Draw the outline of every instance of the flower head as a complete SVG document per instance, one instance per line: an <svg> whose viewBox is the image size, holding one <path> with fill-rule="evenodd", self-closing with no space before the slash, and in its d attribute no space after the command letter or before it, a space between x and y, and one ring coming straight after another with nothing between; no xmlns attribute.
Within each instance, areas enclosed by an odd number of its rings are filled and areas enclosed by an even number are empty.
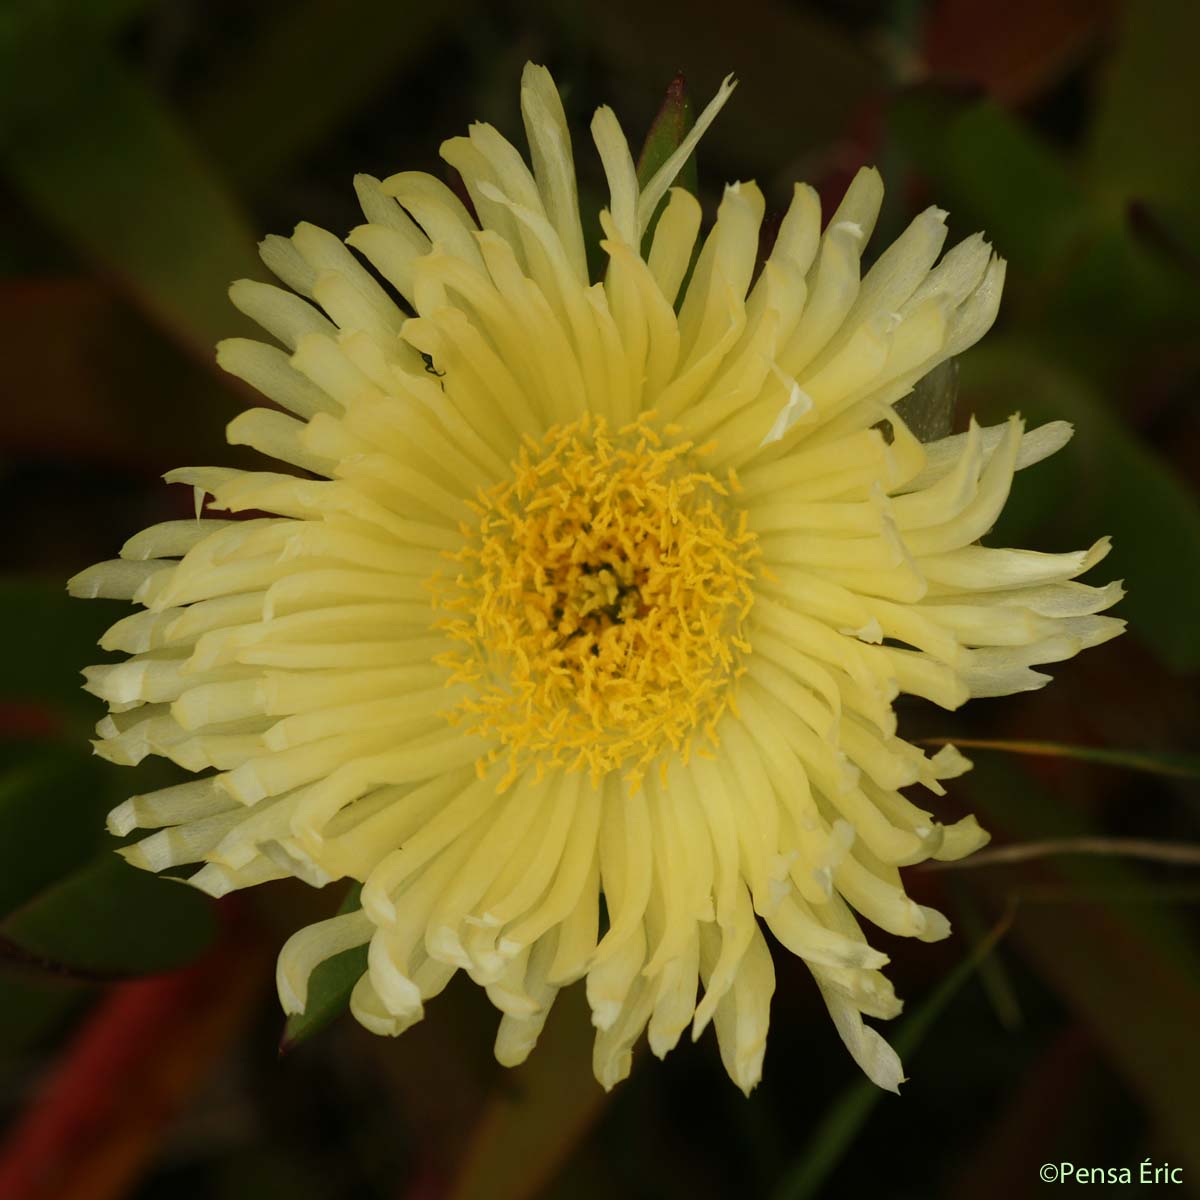
<svg viewBox="0 0 1200 1200"><path fill-rule="evenodd" d="M502 1010L496 1056L516 1064L532 1049L558 989L584 977L596 1032L595 1072L607 1087L624 1076L643 1030L657 1055L713 1021L727 1071L747 1091L760 1077L774 977L765 931L810 967L844 1043L874 1082L895 1089L903 1075L897 1057L862 1017L891 1018L900 1006L857 920L927 941L947 935L947 921L906 897L898 867L966 855L987 839L971 816L945 825L901 793L915 784L935 794L970 764L949 746L931 757L898 736L893 699L906 692L944 706L1043 686L1037 667L1118 634L1122 623L1100 615L1122 592L1075 583L1108 549L1049 555L979 545L1003 508L1015 472L1062 447L1071 430L1059 421L1027 433L1019 417L922 446L892 408L927 372L983 335L998 306L1004 267L978 235L942 255L945 212L925 211L860 279L860 259L882 200L878 174L862 170L823 229L816 194L798 185L769 256L755 275L764 198L752 182L729 185L693 265L701 208L671 182L733 88L728 80L681 146L643 188L613 112L599 109L592 129L612 194L603 225L604 279L589 283L568 126L548 72L527 66L520 93L533 168L488 124L442 146L475 210L426 173L355 180L366 219L345 241L308 224L263 243L263 259L289 290L241 280L230 296L283 346L228 340L218 360L280 407L248 410L227 431L289 470L188 468L167 476L196 488L198 519L154 525L71 582L75 594L132 598L143 607L111 628L100 644L129 657L87 670L87 687L110 704L95 749L116 763L164 754L198 778L127 800L110 815L112 831L158 830L121 852L152 871L199 863L189 882L215 895L280 877L362 881L362 908L299 931L281 951L277 983L286 1010L303 1010L313 967L344 949L369 943L368 966L350 1000L356 1018L376 1033L399 1034L460 969Z"/></svg>
<svg viewBox="0 0 1200 1200"><path fill-rule="evenodd" d="M480 494L478 526L463 525L464 547L453 558L467 568L455 576L446 605L461 614L438 625L467 648L443 659L456 670L450 681L472 684L459 706L471 730L494 743L478 770L504 755L510 764L502 788L528 766L586 769L593 783L626 764L633 764L627 779L636 786L644 767L656 761L665 770L669 749L686 758L696 734L715 740L717 720L728 707L747 645L742 628L753 602L751 562L757 551L746 512L725 504L730 492L719 480L688 465L692 443L677 439L681 427L667 426L667 446L646 415L616 431L588 413L572 425L557 426L522 448L511 478Z"/></svg>

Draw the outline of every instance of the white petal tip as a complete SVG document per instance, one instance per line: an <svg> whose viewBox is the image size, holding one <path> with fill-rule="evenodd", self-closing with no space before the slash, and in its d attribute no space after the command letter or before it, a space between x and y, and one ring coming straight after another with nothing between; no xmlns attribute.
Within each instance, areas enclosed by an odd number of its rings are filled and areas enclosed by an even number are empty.
<svg viewBox="0 0 1200 1200"><path fill-rule="evenodd" d="M108 832L117 837L125 837L137 827L137 819L132 800L127 800L109 812L106 819L106 825Z"/></svg>

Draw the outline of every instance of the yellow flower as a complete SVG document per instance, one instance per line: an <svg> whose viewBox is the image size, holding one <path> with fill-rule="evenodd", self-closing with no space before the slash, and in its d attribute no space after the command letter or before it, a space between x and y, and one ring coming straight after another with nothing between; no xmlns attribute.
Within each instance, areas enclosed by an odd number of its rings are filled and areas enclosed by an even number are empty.
<svg viewBox="0 0 1200 1200"><path fill-rule="evenodd" d="M291 290L241 280L230 296L285 348L237 339L221 344L218 361L282 408L253 408L231 423L227 435L302 473L190 467L167 476L196 488L198 519L154 525L70 583L75 595L131 598L143 606L101 639L128 659L87 670L87 688L110 703L95 749L119 764L160 753L201 777L125 801L109 817L113 833L158 829L122 853L151 871L202 862L189 881L213 895L280 877L362 880L362 909L298 931L280 953L277 984L286 1011L304 1010L311 970L333 954L369 942L368 967L350 999L357 1020L378 1033L401 1033L461 968L501 1010L496 1057L514 1065L532 1050L558 989L584 977L596 1029L595 1074L607 1088L626 1075L642 1031L658 1056L713 1021L727 1072L747 1092L760 1079L774 975L764 929L811 968L841 1038L872 1081L894 1090L903 1077L898 1058L862 1017L892 1018L901 1008L857 919L930 942L948 935L946 919L906 897L898 867L966 855L987 840L972 816L944 825L901 793L916 783L936 794L970 764L949 746L932 757L897 736L892 700L904 691L953 710L967 699L1039 688L1048 678L1033 669L1115 636L1123 623L1100 615L1122 592L1075 583L1108 549L1050 555L978 545L1001 511L1015 472L1062 447L1071 430L1059 421L1027 433L1019 417L922 446L891 408L931 368L977 341L995 318L1005 268L978 234L942 254L945 212L924 211L860 280L860 258L881 205L878 173L862 170L823 229L814 191L798 184L770 255L755 278L764 197L753 183L730 184L689 276L702 213L672 180L733 89L727 80L684 143L642 189L614 113L601 107L591 127L612 194L603 225L604 279L589 284L569 132L550 74L527 66L520 95L533 166L486 123L441 148L465 182L475 213L430 174L355 179L366 220L345 241L309 224L262 244L264 262ZM276 514L228 521L199 515L209 510Z"/></svg>

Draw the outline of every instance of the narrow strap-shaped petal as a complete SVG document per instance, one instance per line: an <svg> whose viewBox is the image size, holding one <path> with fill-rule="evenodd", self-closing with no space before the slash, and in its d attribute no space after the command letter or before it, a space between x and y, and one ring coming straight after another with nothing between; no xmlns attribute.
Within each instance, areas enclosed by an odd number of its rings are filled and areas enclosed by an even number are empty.
<svg viewBox="0 0 1200 1200"><path fill-rule="evenodd" d="M559 94L549 72L543 67L529 63L524 69L521 85L521 107L535 175L545 211L558 234L575 277L582 285L587 283L587 268L570 135Z"/></svg>

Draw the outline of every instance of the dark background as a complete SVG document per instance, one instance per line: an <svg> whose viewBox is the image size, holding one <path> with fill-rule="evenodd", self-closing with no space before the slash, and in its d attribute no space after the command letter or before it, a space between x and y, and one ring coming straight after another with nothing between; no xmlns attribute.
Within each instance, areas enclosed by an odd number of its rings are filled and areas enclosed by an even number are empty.
<svg viewBox="0 0 1200 1200"><path fill-rule="evenodd" d="M1190 0L786 4L783 0L667 4L372 0L8 0L0 6L0 532L5 570L0 586L0 1108L0 1195L75 1200L573 1197L1006 1197L1038 1194L1040 1164L1181 1167L1184 1194L1200 1195L1200 983L1195 934L1196 864L1157 861L1198 839L1195 672L1200 665L1200 516L1195 489L1200 429L1200 6ZM189 513L191 496L158 480L173 465L244 461L222 445L223 426L247 398L214 369L212 342L245 330L224 295L231 278L263 275L252 244L305 218L343 233L357 222L351 174L440 168L438 143L485 118L521 144L517 81L526 58L552 68L571 118L585 210L599 208L603 176L586 131L594 106L611 102L636 149L677 69L702 105L730 69L742 83L699 149L701 198L710 221L725 180L756 178L776 209L801 177L834 201L858 165L877 163L889 187L874 252L929 202L951 209L952 240L983 227L1011 265L998 327L962 360L958 416L1074 420L1078 436L1055 460L1024 474L992 543L1067 551L1111 532L1117 546L1094 580L1127 579L1129 635L1057 668L1050 689L949 714L912 702L901 726L912 736L1052 741L1086 749L1052 756L979 749L977 770L955 784L945 815L972 808L1003 845L1096 835L1153 841L1148 859L1108 853L907 872L912 893L951 916L956 936L934 947L877 936L909 1011L891 1026L911 1078L898 1099L859 1081L801 964L781 953L764 1081L748 1102L723 1076L711 1033L658 1064L642 1049L631 1079L606 1097L590 1077L590 1029L578 987L562 998L530 1063L510 1073L490 1059L497 1014L471 984L453 985L398 1042L372 1038L348 1019L277 1057L282 1022L272 988L273 955L292 928L333 911L342 896L281 883L218 904L123 866L101 826L107 807L172 778L149 762L134 773L89 759L85 740L100 707L76 689L96 637L123 606L66 601L62 581L150 522Z"/></svg>

